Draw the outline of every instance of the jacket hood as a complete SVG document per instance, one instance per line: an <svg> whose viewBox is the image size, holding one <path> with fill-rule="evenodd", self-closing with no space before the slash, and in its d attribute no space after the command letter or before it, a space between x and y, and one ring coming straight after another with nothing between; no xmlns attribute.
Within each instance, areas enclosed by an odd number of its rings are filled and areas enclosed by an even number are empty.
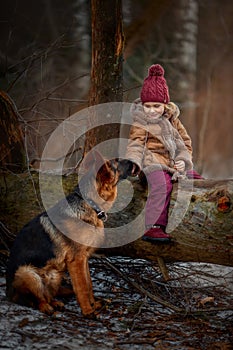
<svg viewBox="0 0 233 350"><path fill-rule="evenodd" d="M140 120L140 122L148 123L148 122L152 124L159 122L148 116L144 113L142 102L140 98L137 98L132 104L130 110L131 113L135 121ZM180 113L180 111L178 107L175 103L171 102L167 103L169 104L165 104L165 110L164 117L171 121L173 121L179 117Z"/></svg>

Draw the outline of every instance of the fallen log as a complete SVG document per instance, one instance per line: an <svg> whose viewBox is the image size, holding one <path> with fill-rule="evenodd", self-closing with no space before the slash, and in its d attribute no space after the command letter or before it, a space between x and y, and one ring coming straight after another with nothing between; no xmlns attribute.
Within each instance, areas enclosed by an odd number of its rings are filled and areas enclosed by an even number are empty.
<svg viewBox="0 0 233 350"><path fill-rule="evenodd" d="M106 224L106 229L113 227L118 223L118 231L121 237L129 239L126 244L120 238L118 246L104 248L97 251L108 256L125 256L152 260L158 263L161 269L164 267L164 274L166 274L164 262L205 262L229 266L233 266L233 180L183 180L174 185L170 208L168 230L172 237L172 243L168 245L156 245L140 240L144 230L142 214L140 224L132 225L133 231L124 222L138 216L145 205L146 199L146 190L137 179L123 181L124 202L129 188L133 185L134 195L129 206L125 209L109 215L109 219ZM1 190L0 195L1 202L0 211L0 222L14 234L28 221L44 209L41 202L38 181L38 172L29 172L21 175L8 174L0 177ZM75 185L77 178L72 175L63 179L63 183L66 188L65 192L70 192ZM48 194L52 191L56 191L56 176L49 175L48 180ZM12 241L8 242L0 229L0 241L1 249L5 249L6 245ZM122 202L120 197L117 202Z"/></svg>
<svg viewBox="0 0 233 350"><path fill-rule="evenodd" d="M212 180L182 180L179 184L175 184L173 189L169 215L169 221L167 230L172 237L172 241L169 245L161 244L157 245L146 242L139 238L125 245L101 250L101 253L110 256L116 255L147 259L157 261L162 271L164 262L205 262L229 266L233 266L233 180ZM141 202L145 201L146 197L141 194ZM126 227L125 235L129 234ZM164 275L166 274L166 270L164 266ZM124 225L121 230L124 231Z"/></svg>

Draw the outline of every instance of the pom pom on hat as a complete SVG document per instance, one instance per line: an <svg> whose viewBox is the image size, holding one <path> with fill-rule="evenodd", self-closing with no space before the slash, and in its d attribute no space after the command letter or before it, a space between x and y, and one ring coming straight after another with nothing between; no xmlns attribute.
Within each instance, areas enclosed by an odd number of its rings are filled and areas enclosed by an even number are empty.
<svg viewBox="0 0 233 350"><path fill-rule="evenodd" d="M148 71L148 75L151 76L164 76L164 72L165 73L163 68L162 66L158 64L155 64L151 66Z"/></svg>
<svg viewBox="0 0 233 350"><path fill-rule="evenodd" d="M162 66L158 64L154 64L149 68L148 73L148 77L145 78L140 95L142 103L149 102L155 102L166 103L166 104L171 101L170 100L168 88L166 81L164 77L164 70Z"/></svg>

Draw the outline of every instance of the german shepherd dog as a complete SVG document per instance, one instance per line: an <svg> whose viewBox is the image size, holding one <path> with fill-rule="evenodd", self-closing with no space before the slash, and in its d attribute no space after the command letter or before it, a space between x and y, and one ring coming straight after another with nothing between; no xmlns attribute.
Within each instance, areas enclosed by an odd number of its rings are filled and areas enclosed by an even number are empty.
<svg viewBox="0 0 233 350"><path fill-rule="evenodd" d="M132 162L123 159L105 160L97 151L89 153L84 159L85 167L89 169L87 176L83 176L74 191L63 200L57 203L52 209L39 215L23 227L17 235L11 250L6 273L6 293L9 300L19 304L38 308L42 313L53 314L56 309L62 309L65 304L54 299L58 295L65 272L69 272L74 293L84 316L93 317L101 306L101 302L96 302L94 298L88 262L90 256L101 243L104 237L103 233L105 214L112 206L117 195L117 185L120 180L126 178L132 170ZM56 213L56 226L50 218L50 213ZM85 199L82 193L81 188L85 191Z"/></svg>

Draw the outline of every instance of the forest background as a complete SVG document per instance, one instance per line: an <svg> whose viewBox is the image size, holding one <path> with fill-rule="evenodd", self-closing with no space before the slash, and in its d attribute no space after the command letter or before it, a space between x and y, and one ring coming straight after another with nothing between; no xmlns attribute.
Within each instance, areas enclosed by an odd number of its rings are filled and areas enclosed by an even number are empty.
<svg viewBox="0 0 233 350"><path fill-rule="evenodd" d="M39 169L41 155L49 137L59 124L70 116L94 103L94 97L99 97L98 103L120 101L131 102L139 96L141 86L149 66L155 62L164 65L171 98L181 109L181 119L191 135L193 142L195 168L207 178L206 185L196 185L194 199L204 198L195 212L191 212L191 232L185 226L174 234L177 244L173 248L175 261L179 261L180 247L184 248L182 258L193 260L192 251L197 261L220 261L232 267L232 181L215 181L210 179L232 178L233 150L233 124L231 111L233 76L233 5L231 0L67 0L8 0L0 4L0 166L1 172L0 195L0 271L4 277L6 258L9 253L9 242L26 221L42 210L36 192L37 174L32 168ZM5 301L5 278L0 279L1 321L1 348L40 348L50 345L70 349L77 348L79 344L89 349L101 347L123 349L142 347L148 349L162 348L181 349L232 349L232 269L201 264L181 264L169 265L170 282L166 283L153 261L118 259L110 261L96 257L91 268L95 291L101 298L110 297L112 303L102 312L100 321L89 322L83 319L74 300L70 301L58 322L28 309L24 310ZM93 81L103 74L103 65L114 71L111 57L99 68L93 64L93 32L105 52L113 43L111 35L115 17L119 30L119 56L123 61L116 62L119 69L118 81L113 81L114 95L107 85L94 92ZM219 227L205 225L205 216L198 216L201 209L212 207L219 219ZM155 247L139 241L139 257L156 257ZM74 146L73 166L82 156L85 145L85 138L81 136ZM24 159L27 171L18 175L17 162L22 160L19 124L24 136ZM104 41L100 42L101 22L104 28L109 25ZM223 203L225 212L218 212L218 203L222 196L228 201ZM132 207L140 207L140 201L145 199L140 192ZM100 11L98 4L108 9L107 14ZM183 314L176 313L177 308L186 309ZM159 248L159 254L166 254L166 249ZM127 253L137 252L130 246ZM18 114L12 105L12 100L18 110ZM98 28L94 19L98 19ZM171 250L167 255L171 258ZM187 309L191 316L187 317Z"/></svg>
<svg viewBox="0 0 233 350"><path fill-rule="evenodd" d="M231 107L233 78L233 52L232 48L233 10L232 2L228 0L181 0L175 1L123 0L122 5L122 17L124 41L123 58L123 101L131 102L139 96L140 89L148 68L152 63L159 63L164 66L170 91L171 100L178 104L181 110L181 119L191 135L193 142L195 168L205 176L211 178L228 178L232 176L233 153L233 140L232 135L233 123ZM8 93L15 103L20 114L20 120L25 136L28 161L38 168L41 154L49 136L59 123L77 111L88 106L91 80L92 48L91 32L92 28L91 1L85 0L51 0L25 1L10 0L1 4L0 26L1 30L0 45L0 88ZM12 159L2 152L2 165L9 163ZM108 0L109 10L114 8L116 1ZM5 131L1 128L0 134L3 141ZM77 145L77 153L82 149L82 145Z"/></svg>

